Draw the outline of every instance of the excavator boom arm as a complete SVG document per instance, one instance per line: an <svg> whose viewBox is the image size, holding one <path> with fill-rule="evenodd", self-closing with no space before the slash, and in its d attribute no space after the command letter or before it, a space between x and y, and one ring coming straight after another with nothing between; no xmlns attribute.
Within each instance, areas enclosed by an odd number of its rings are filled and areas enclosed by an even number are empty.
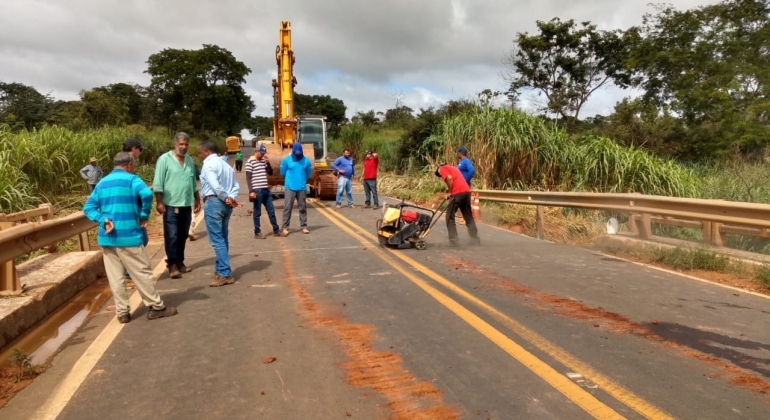
<svg viewBox="0 0 770 420"><path fill-rule="evenodd" d="M294 143L297 121L294 115L293 100L293 94L297 81L293 73L293 67L295 59L291 43L291 26L289 21L282 21L279 33L279 43L276 49L276 58L278 73L278 79L273 81L275 114L273 123L274 129L274 135L276 142L284 147L289 147Z"/></svg>

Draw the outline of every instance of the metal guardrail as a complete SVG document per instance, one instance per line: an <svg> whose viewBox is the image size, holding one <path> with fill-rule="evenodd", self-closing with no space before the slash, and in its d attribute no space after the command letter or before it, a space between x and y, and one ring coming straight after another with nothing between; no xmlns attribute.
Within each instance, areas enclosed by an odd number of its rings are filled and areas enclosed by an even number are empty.
<svg viewBox="0 0 770 420"><path fill-rule="evenodd" d="M96 223L89 221L81 211L58 219L51 219L53 215L51 204L43 204L40 208L11 214L0 214L0 295L17 295L23 292L14 264L14 259L43 248L48 248L53 252L57 243L75 236L79 236L81 251L89 251L90 247L87 232L96 227ZM43 220L36 222L30 221L38 217Z"/></svg>
<svg viewBox="0 0 770 420"><path fill-rule="evenodd" d="M652 236L651 229L652 223L656 223L702 229L705 242L718 246L722 246L728 233L762 237L770 237L770 205L719 200L695 199L636 194L561 192L477 190L473 192L479 200L537 206L537 229L539 238L543 239L543 207L562 207L617 211L629 213L629 229L643 239L647 239Z"/></svg>

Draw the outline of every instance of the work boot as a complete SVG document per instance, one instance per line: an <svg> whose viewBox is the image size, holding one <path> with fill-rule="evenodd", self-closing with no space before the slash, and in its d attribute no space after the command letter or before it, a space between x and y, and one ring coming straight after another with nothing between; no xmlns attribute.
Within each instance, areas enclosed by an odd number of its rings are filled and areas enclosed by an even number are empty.
<svg viewBox="0 0 770 420"><path fill-rule="evenodd" d="M131 317L130 313L125 313L127 314L119 315L117 318L119 323L123 324L127 323L131 321Z"/></svg>
<svg viewBox="0 0 770 420"><path fill-rule="evenodd" d="M370 208L370 205L368 204L366 204L362 207L365 209Z"/></svg>
<svg viewBox="0 0 770 420"><path fill-rule="evenodd" d="M188 273L192 271L192 269L188 267L187 267L183 262L178 264L178 268L181 273Z"/></svg>
<svg viewBox="0 0 770 420"><path fill-rule="evenodd" d="M181 278L181 274L176 264L173 264L169 266L169 271L170 277L175 279L180 278Z"/></svg>
<svg viewBox="0 0 770 420"><path fill-rule="evenodd" d="M235 281L233 276L225 277L220 276L222 275L216 274L215 275L215 280L210 283L210 287L218 287L223 286L229 284L233 284Z"/></svg>
<svg viewBox="0 0 770 420"><path fill-rule="evenodd" d="M153 320L161 318L168 317L175 315L178 313L177 309L173 307L165 307L164 309L158 310L152 308L148 311L147 318L149 320Z"/></svg>

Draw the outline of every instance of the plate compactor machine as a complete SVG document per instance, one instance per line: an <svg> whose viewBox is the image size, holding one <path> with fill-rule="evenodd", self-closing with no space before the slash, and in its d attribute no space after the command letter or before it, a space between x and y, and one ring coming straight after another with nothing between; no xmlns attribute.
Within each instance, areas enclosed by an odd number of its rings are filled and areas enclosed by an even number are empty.
<svg viewBox="0 0 770 420"><path fill-rule="evenodd" d="M416 248L423 251L428 246L424 240L433 226L447 208L443 206L447 200L442 201L435 211L427 208L407 204L403 201L395 206L386 204L383 210L383 217L377 221L377 232L380 245L392 248L403 249Z"/></svg>

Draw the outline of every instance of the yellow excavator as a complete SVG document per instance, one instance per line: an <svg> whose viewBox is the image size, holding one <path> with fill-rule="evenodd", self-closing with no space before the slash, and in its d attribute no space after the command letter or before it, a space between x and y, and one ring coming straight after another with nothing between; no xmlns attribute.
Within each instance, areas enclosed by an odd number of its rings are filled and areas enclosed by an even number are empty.
<svg viewBox="0 0 770 420"><path fill-rule="evenodd" d="M314 170L308 182L310 195L324 199L334 199L336 195L336 178L330 165L337 156L327 150L327 138L326 117L321 115L294 115L294 88L298 82L292 72L295 59L291 44L291 26L289 21L281 21L279 33L279 43L275 50L279 78L272 80L274 95L273 141L269 143L264 143L271 166L274 168L273 175L268 177L269 187L282 186L284 182L279 170L281 161L290 154L293 144L298 141L302 144L304 155L314 161Z"/></svg>

